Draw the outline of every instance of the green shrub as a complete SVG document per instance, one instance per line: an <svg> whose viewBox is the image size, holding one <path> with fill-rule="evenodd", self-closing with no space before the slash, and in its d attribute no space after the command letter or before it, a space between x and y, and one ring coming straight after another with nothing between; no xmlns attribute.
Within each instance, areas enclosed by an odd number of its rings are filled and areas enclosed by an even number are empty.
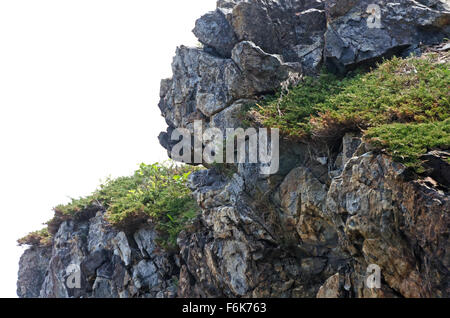
<svg viewBox="0 0 450 318"><path fill-rule="evenodd" d="M29 234L22 238L17 241L20 246L26 245L37 246L47 246L51 244L52 238L47 229L48 228L43 228L42 230L29 233Z"/></svg>
<svg viewBox="0 0 450 318"><path fill-rule="evenodd" d="M62 222L71 219L78 219L89 216L91 212L96 212L100 207L106 211L105 216L108 222L113 226L125 231L132 231L149 220L155 225L159 235L158 241L163 248L172 249L176 247L176 240L179 233L191 220L197 216L199 209L187 185L187 180L190 174L199 168L156 163L151 165L141 164L139 169L132 176L106 180L93 194L83 198L75 199L65 205L60 205L54 208L55 216L47 224L46 231L50 237L55 234ZM19 244L30 244L26 242L37 242L37 232L29 234L30 238L20 240Z"/></svg>
<svg viewBox="0 0 450 318"><path fill-rule="evenodd" d="M283 135L293 137L308 137L311 133L312 127L310 122L311 116L318 116L320 111L328 104L328 100L333 96L341 92L351 82L352 78L340 78L332 74L323 73L317 78L311 77L307 77L296 87L290 89L288 93L280 92L272 96L265 96L264 100L254 106L250 111L249 118L255 118L256 121L266 127L279 128Z"/></svg>
<svg viewBox="0 0 450 318"><path fill-rule="evenodd" d="M263 101L253 106L246 115L256 124L279 129L284 136L301 140L320 139L327 141L340 139L347 131L367 131L367 140L390 153L395 159L420 172L420 156L432 148L448 149L449 130L447 120L450 116L450 62L440 63L435 55L430 54L421 58L414 57L406 59L394 58L381 64L375 69L366 73L357 72L345 78L341 78L325 73L317 78L307 77L297 86L273 96L266 96Z"/></svg>
<svg viewBox="0 0 450 318"><path fill-rule="evenodd" d="M394 58L381 64L374 70L365 74L357 73L345 78L339 78L333 75L324 73L318 78L307 77L299 86L290 89L288 93L268 97L252 109L260 123L267 127L279 128L285 136L306 138L313 137L332 137L339 138L349 130L361 130L384 124L396 122L402 123L440 121L449 117L450 111L450 98L449 94L450 76L450 63L435 63L432 56L425 58L414 58L404 59Z"/></svg>
<svg viewBox="0 0 450 318"><path fill-rule="evenodd" d="M189 189L186 185L188 177L195 168L188 166L177 167L173 166L169 167L164 165L148 165L142 164L140 169L135 174L133 178L134 185L122 180L125 186L117 187L114 182L106 185L101 191L101 196L105 197L109 200L106 218L113 225L125 229L135 226L136 220L149 219L155 224L160 234L160 242L163 247L168 248L172 248L176 246L176 240L179 233L185 226L187 222L193 219L198 213L198 207Z"/></svg>
<svg viewBox="0 0 450 318"><path fill-rule="evenodd" d="M403 163L406 167L414 169L418 173L424 172L420 158L424 154L435 149L450 149L450 119L439 122L416 124L418 123L404 124L397 124L399 123L384 125L369 129L365 134L366 140L379 149L383 149L388 153L396 160Z"/></svg>

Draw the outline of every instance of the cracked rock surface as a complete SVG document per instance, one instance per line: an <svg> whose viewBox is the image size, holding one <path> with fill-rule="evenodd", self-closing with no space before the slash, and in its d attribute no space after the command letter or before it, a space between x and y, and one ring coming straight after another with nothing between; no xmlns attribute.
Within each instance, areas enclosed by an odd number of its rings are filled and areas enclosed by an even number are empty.
<svg viewBox="0 0 450 318"><path fill-rule="evenodd" d="M383 154L372 152L358 134L348 134L332 144L309 144L284 140L280 143L280 170L276 175L262 176L258 164L238 164L231 173L223 175L214 168L197 172L190 177L190 187L201 209L200 215L178 238L179 251L165 252L155 244L156 233L152 224L143 224L133 233L123 233L107 225L101 207L87 220L69 220L60 225L51 247L35 247L26 251L21 259L18 286L19 297L356 297L450 297L450 291L450 215L448 151L432 151L425 156L429 179L413 182L406 177L404 167ZM173 78L162 80L159 107L169 128L158 137L162 145L170 153L172 147L171 132L177 128L193 129L193 120L204 120L204 127L235 128L242 125L239 114L245 106L259 96L297 82L304 74L315 74L323 66L343 73L360 65L367 65L393 54L406 55L412 52L420 54L421 45L438 43L450 35L450 14L448 1L432 0L398 0L394 1L362 0L303 0L219 0L215 11L207 13L196 22L194 32L204 48L178 47L172 64ZM377 265L381 271L381 288L371 289L366 286L369 265ZM66 283L75 270L80 272L80 289L69 289Z"/></svg>

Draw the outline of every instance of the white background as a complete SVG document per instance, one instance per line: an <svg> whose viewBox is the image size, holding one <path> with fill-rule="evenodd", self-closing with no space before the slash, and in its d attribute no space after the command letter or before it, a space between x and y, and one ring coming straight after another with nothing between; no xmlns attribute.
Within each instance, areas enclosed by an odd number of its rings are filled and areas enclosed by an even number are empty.
<svg viewBox="0 0 450 318"><path fill-rule="evenodd" d="M18 262L22 249L16 246L16 240L31 231L42 228L42 224L53 216L51 208L74 197L90 194L106 176L130 175L141 162L151 163L165 160L168 156L157 140L158 133L166 128L158 107L160 79L171 76L170 66L177 44L196 45L197 41L191 32L198 17L215 8L215 0L31 0L0 0L0 262L0 297L15 297Z"/></svg>

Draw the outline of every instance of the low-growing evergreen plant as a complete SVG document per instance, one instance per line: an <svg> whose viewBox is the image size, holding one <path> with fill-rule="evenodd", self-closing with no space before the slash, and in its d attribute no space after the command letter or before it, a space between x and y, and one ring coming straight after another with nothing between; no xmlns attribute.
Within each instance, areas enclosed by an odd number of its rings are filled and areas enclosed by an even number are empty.
<svg viewBox="0 0 450 318"><path fill-rule="evenodd" d="M139 169L132 176L106 180L92 195L77 199L73 199L70 203L54 207L55 217L47 223L48 227L40 231L31 233L17 242L22 245L41 245L50 241L62 222L71 219L78 219L89 216L92 211L104 210L106 219L112 226L125 231L132 231L149 221L154 225L159 234L158 243L165 249L176 249L176 240L179 234L191 220L197 216L199 209L187 185L188 178L192 172L201 169L185 165L165 164L141 164Z"/></svg>
<svg viewBox="0 0 450 318"><path fill-rule="evenodd" d="M288 92L280 92L275 95L265 97L248 111L247 117L253 119L254 124L269 127L278 128L286 138L305 140L317 139L329 142L341 139L346 132L359 131L366 135L366 139L379 149L384 150L400 162L419 173L423 171L419 157L429 151L435 149L450 149L449 135L450 99L450 62L439 62L436 55L429 54L421 58L413 57L406 59L394 58L379 64L377 68L365 73L357 71L342 78L325 72L316 78L306 77L298 86L290 88Z"/></svg>

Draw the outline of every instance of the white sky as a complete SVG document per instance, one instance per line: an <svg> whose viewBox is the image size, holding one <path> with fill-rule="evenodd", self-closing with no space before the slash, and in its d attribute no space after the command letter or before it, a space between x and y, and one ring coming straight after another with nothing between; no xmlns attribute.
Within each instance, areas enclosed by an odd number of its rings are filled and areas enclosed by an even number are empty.
<svg viewBox="0 0 450 318"><path fill-rule="evenodd" d="M0 256L0 297L16 297L16 283L19 258L23 250L16 246L16 240L31 231L42 228L42 224L52 216L51 207L68 201L68 197L77 197L91 193L105 177L127 175L136 170L140 162L148 163L165 160L168 156L157 140L158 133L166 128L158 107L160 78L171 77L170 66L177 44L194 45L198 42L191 32L198 17L215 8L215 0L31 0L0 0Z"/></svg>

